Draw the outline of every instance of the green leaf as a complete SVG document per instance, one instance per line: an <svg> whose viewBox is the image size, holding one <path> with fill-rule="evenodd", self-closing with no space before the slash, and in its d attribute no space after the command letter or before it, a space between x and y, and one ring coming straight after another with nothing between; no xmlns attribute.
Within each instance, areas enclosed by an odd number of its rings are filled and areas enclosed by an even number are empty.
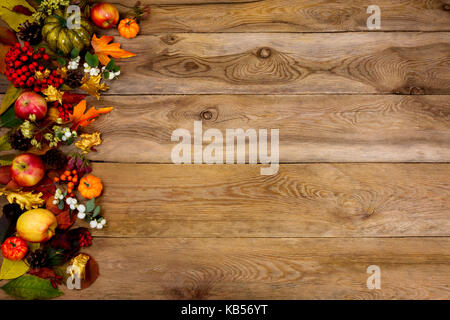
<svg viewBox="0 0 450 320"><path fill-rule="evenodd" d="M60 265L63 263L67 260L67 255L66 255L64 250L62 249L54 249L53 247L49 247L47 250L48 260L48 265L51 266L55 266Z"/></svg>
<svg viewBox="0 0 450 320"><path fill-rule="evenodd" d="M6 166L11 164L13 159L18 155L16 154L8 154L10 155L6 155L0 156L0 166Z"/></svg>
<svg viewBox="0 0 450 320"><path fill-rule="evenodd" d="M97 206L94 211L93 216L93 218L97 217L99 214L101 210L101 207L99 206Z"/></svg>
<svg viewBox="0 0 450 320"><path fill-rule="evenodd" d="M62 66L64 66L68 63L67 62L64 58L60 57L56 57L58 58L56 59L58 63Z"/></svg>
<svg viewBox="0 0 450 320"><path fill-rule="evenodd" d="M95 198L93 198L87 202L85 206L86 206L86 213L92 212L94 210L95 206Z"/></svg>
<svg viewBox="0 0 450 320"><path fill-rule="evenodd" d="M14 279L19 277L26 273L29 269L29 266L22 260L13 261L5 258L4 257L3 262L0 271L0 280L7 279Z"/></svg>
<svg viewBox="0 0 450 320"><path fill-rule="evenodd" d="M11 150L12 148L9 142L9 133L6 133L0 137L0 151L4 151Z"/></svg>
<svg viewBox="0 0 450 320"><path fill-rule="evenodd" d="M73 48L70 55L72 60L73 59L74 59L78 57L79 55L79 49L77 48Z"/></svg>
<svg viewBox="0 0 450 320"><path fill-rule="evenodd" d="M58 204L58 208L59 210L63 210L65 206L64 200L60 200Z"/></svg>
<svg viewBox="0 0 450 320"><path fill-rule="evenodd" d="M97 55L95 54L93 55L89 52L87 52L85 56L85 61L87 62L90 67L95 68L99 65L99 60Z"/></svg>
<svg viewBox="0 0 450 320"><path fill-rule="evenodd" d="M2 102L0 106L0 115L4 113L16 100L22 92L22 88L17 88L12 84L10 84L5 94Z"/></svg>
<svg viewBox="0 0 450 320"><path fill-rule="evenodd" d="M17 298L21 298L26 300L43 299L48 299L57 297L63 294L60 290L54 288L49 280L39 278L35 276L29 275L25 275L9 282L0 289L4 290L8 294L12 296Z"/></svg>
<svg viewBox="0 0 450 320"><path fill-rule="evenodd" d="M15 113L14 106L11 106L5 113L1 115L0 122L0 123L2 127L13 128L18 126L22 124L23 122L23 120L17 118Z"/></svg>

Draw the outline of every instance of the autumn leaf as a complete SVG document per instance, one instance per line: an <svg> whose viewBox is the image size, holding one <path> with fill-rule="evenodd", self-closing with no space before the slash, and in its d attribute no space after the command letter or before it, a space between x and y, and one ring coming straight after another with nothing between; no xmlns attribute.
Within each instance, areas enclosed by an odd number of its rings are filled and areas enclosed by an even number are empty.
<svg viewBox="0 0 450 320"><path fill-rule="evenodd" d="M0 8L0 18L8 24L14 31L18 31L18 26L28 20L32 21L32 17L26 15L12 10L17 6L21 6L33 12L35 11L33 7L28 4L26 0L2 0Z"/></svg>
<svg viewBox="0 0 450 320"><path fill-rule="evenodd" d="M72 129L76 130L80 126L84 127L88 125L96 119L100 114L104 114L108 113L113 110L113 107L103 108L98 109L98 111L95 107L91 107L85 114L86 108L86 101L84 100L77 104L74 108L73 114L70 116L70 120L73 124Z"/></svg>
<svg viewBox="0 0 450 320"><path fill-rule="evenodd" d="M4 74L6 71L6 66L5 61L6 55L11 47L12 46L6 45L4 45L0 43L0 73Z"/></svg>
<svg viewBox="0 0 450 320"><path fill-rule="evenodd" d="M103 36L98 39L94 33L91 43L98 57L100 62L105 66L110 62L110 57L117 58L127 58L135 56L135 54L124 50L120 48L120 43L114 43L108 44L115 38L111 36Z"/></svg>
<svg viewBox="0 0 450 320"><path fill-rule="evenodd" d="M0 43L10 46L14 46L16 42L18 42L17 36L16 36L14 32L7 28L2 26L0 26Z"/></svg>
<svg viewBox="0 0 450 320"><path fill-rule="evenodd" d="M106 91L110 88L104 83L100 83L102 76L100 73L98 76L90 76L89 78L85 75L82 80L82 84L81 89L86 92L90 95L96 97L99 101L100 97L99 91Z"/></svg>
<svg viewBox="0 0 450 320"><path fill-rule="evenodd" d="M29 266L22 260L16 260L14 261L4 258L3 261L0 271L0 280L7 279L14 279L19 277L26 273L29 269Z"/></svg>
<svg viewBox="0 0 450 320"><path fill-rule="evenodd" d="M102 143L101 134L100 132L95 132L91 134L81 134L80 137L82 139L75 142L75 146L80 150L82 154L86 154L93 150L92 149L92 148Z"/></svg>
<svg viewBox="0 0 450 320"><path fill-rule="evenodd" d="M41 197L43 193L38 193L26 192L18 190L10 190L5 187L0 189L0 195L5 195L9 203L16 203L20 205L21 209L25 209L29 210L37 208L43 205L44 201Z"/></svg>
<svg viewBox="0 0 450 320"><path fill-rule="evenodd" d="M63 93L54 87L50 85L50 86L41 92L45 95L46 95L45 100L50 102L57 101L61 104L62 104Z"/></svg>

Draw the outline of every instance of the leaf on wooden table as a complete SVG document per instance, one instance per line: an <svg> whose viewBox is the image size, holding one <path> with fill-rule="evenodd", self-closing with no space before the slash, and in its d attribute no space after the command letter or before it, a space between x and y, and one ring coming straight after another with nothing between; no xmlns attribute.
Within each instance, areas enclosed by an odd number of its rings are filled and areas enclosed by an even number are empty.
<svg viewBox="0 0 450 320"><path fill-rule="evenodd" d="M82 100L76 107L75 105L73 113L70 117L70 121L73 123L72 127L76 130L80 126L84 127L88 125L96 119L100 114L104 114L108 113L113 110L113 107L104 108L96 109L95 107L91 107L85 114L86 108L86 100Z"/></svg>
<svg viewBox="0 0 450 320"><path fill-rule="evenodd" d="M14 106L11 106L7 111L2 114L0 118L0 125L3 127L9 128L13 128L17 127L23 123L23 120L17 118L15 113Z"/></svg>
<svg viewBox="0 0 450 320"><path fill-rule="evenodd" d="M75 223L77 216L74 212L70 212L68 209L57 214L55 214L57 221L57 228L61 230L66 230L68 229Z"/></svg>
<svg viewBox="0 0 450 320"><path fill-rule="evenodd" d="M8 46L14 46L17 41L18 43L18 40L16 34L6 27L0 26L0 43L1 43Z"/></svg>
<svg viewBox="0 0 450 320"><path fill-rule="evenodd" d="M7 133L1 136L0 137L0 151L7 151L12 149L12 148L9 142L9 133Z"/></svg>
<svg viewBox="0 0 450 320"><path fill-rule="evenodd" d="M54 87L50 85L50 86L41 92L45 95L46 95L45 100L51 102L57 101L61 104L62 104L63 94L64 93L60 91Z"/></svg>
<svg viewBox="0 0 450 320"><path fill-rule="evenodd" d="M10 169L10 165L5 165L0 167L0 184L7 185L11 180Z"/></svg>
<svg viewBox="0 0 450 320"><path fill-rule="evenodd" d="M42 193L37 193L27 192L16 190L9 190L5 187L0 189L0 195L5 195L9 203L15 203L19 204L22 209L26 208L28 210L38 208L43 205L44 201L41 197L42 197Z"/></svg>
<svg viewBox="0 0 450 320"><path fill-rule="evenodd" d="M80 103L83 99L85 99L87 95L83 94L75 93L67 91L63 93L63 103L70 104L76 104Z"/></svg>
<svg viewBox="0 0 450 320"><path fill-rule="evenodd" d="M91 43L97 55L100 62L105 66L110 62L110 57L117 58L127 58L131 57L136 56L135 54L124 50L120 48L120 43L109 43L115 38L111 36L103 36L98 39L94 33Z"/></svg>
<svg viewBox="0 0 450 320"><path fill-rule="evenodd" d="M0 115L4 113L16 100L22 92L22 88L17 88L12 84L10 84L5 94L1 104L0 107ZM2 127L3 125L3 119L2 121Z"/></svg>
<svg viewBox="0 0 450 320"><path fill-rule="evenodd" d="M48 299L57 297L63 294L60 290L54 288L49 280L39 278L39 277L31 275L25 275L20 277L9 282L0 289L4 290L8 294L12 296L17 298L21 298L26 300L43 299Z"/></svg>
<svg viewBox="0 0 450 320"><path fill-rule="evenodd" d="M106 91L110 88L104 83L100 83L102 76L100 73L98 76L92 76L88 77L86 74L81 81L83 86L79 87L84 91L90 95L96 97L98 101L100 99L100 95L99 91Z"/></svg>
<svg viewBox="0 0 450 320"><path fill-rule="evenodd" d="M19 277L26 273L29 269L29 266L22 260L13 261L5 258L4 257L3 262L0 271L0 280L7 279L14 279Z"/></svg>
<svg viewBox="0 0 450 320"><path fill-rule="evenodd" d="M0 8L0 18L8 24L13 30L18 31L19 25L29 20L32 22L32 18L29 16L19 12L14 11L14 8L18 9L18 6L24 7L24 8L29 10L29 11L33 12L36 10L28 4L26 0L2 0Z"/></svg>

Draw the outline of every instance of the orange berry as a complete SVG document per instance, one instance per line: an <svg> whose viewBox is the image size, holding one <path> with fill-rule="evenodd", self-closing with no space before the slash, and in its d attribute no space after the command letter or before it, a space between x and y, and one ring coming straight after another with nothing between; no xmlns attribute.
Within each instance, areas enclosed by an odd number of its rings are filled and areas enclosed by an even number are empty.
<svg viewBox="0 0 450 320"><path fill-rule="evenodd" d="M68 181L72 181L72 176L68 176L67 179Z"/></svg>
<svg viewBox="0 0 450 320"><path fill-rule="evenodd" d="M66 171L65 170L64 175L69 176L70 176L71 172L70 171Z"/></svg>
<svg viewBox="0 0 450 320"><path fill-rule="evenodd" d="M60 176L60 178L62 181L66 181L67 178L66 175L65 176L64 174Z"/></svg>
<svg viewBox="0 0 450 320"><path fill-rule="evenodd" d="M76 170L72 170L72 174L75 175L77 174L77 171Z"/></svg>
<svg viewBox="0 0 450 320"><path fill-rule="evenodd" d="M73 183L77 183L78 182L78 178L76 175L72 180Z"/></svg>
<svg viewBox="0 0 450 320"><path fill-rule="evenodd" d="M73 182L69 182L68 185L69 188L73 189L74 185L74 183Z"/></svg>
<svg viewBox="0 0 450 320"><path fill-rule="evenodd" d="M59 182L59 178L57 177L55 177L54 180L55 183Z"/></svg>

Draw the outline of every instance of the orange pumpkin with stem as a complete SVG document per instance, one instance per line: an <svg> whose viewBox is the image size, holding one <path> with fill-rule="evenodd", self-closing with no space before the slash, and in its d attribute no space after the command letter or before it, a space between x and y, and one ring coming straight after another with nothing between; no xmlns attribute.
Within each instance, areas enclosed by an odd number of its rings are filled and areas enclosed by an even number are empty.
<svg viewBox="0 0 450 320"><path fill-rule="evenodd" d="M91 175L87 175L87 176L82 178L79 183L78 190L83 197L87 199L90 199L98 197L102 193L103 187L103 185L101 179L95 176Z"/></svg>
<svg viewBox="0 0 450 320"><path fill-rule="evenodd" d="M140 28L136 20L127 18L120 21L118 28L120 35L128 39L135 38L139 32Z"/></svg>

